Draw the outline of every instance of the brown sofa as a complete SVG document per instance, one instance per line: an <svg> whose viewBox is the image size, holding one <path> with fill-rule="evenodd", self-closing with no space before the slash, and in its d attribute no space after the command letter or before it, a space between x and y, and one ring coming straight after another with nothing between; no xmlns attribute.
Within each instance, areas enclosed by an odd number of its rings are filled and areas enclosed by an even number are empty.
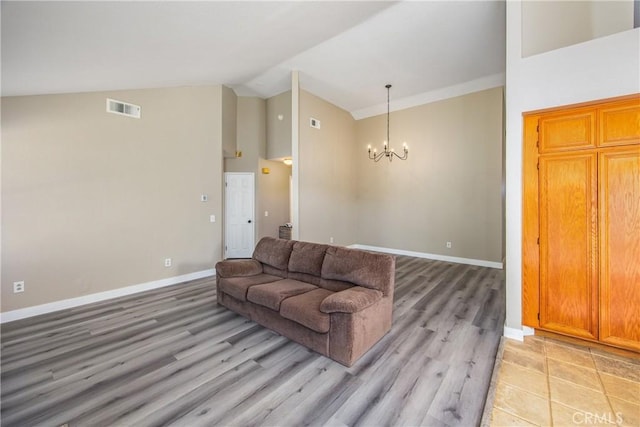
<svg viewBox="0 0 640 427"><path fill-rule="evenodd" d="M229 260L216 263L217 299L218 303L246 317L344 365L350 366L391 329L395 265L395 258L389 255L320 244L270 238L264 238L257 244L251 260Z"/></svg>

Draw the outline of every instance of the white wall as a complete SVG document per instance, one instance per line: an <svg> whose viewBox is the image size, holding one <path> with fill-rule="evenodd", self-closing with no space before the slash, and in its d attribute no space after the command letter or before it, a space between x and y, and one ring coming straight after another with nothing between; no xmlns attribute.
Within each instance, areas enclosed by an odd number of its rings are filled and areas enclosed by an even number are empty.
<svg viewBox="0 0 640 427"><path fill-rule="evenodd" d="M507 307L505 327L515 330L521 330L521 284L522 262L521 252L522 230L522 112L625 95L640 92L640 29L630 30L526 58L522 57L522 31L521 14L523 1L508 1L507 6L507 59L506 82L506 226L507 244L506 267Z"/></svg>

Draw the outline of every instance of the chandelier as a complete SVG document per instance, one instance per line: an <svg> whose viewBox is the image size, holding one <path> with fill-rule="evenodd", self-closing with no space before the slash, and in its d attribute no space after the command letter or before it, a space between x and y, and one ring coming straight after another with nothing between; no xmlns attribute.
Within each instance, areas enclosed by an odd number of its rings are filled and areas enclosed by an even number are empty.
<svg viewBox="0 0 640 427"><path fill-rule="evenodd" d="M377 162L384 157L388 158L390 162L392 161L394 156L402 160L406 160L408 156L408 147L405 141L403 144L403 154L399 155L393 148L390 148L389 129L389 118L390 114L389 109L389 91L392 86L391 84L386 84L387 94L387 138L384 142L383 152L378 153L375 147L372 151L371 145L368 145L368 157L375 162Z"/></svg>

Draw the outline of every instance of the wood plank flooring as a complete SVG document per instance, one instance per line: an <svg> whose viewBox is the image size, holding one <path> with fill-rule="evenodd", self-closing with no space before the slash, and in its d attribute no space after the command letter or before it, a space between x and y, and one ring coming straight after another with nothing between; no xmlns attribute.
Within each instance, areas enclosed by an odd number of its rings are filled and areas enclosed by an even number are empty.
<svg viewBox="0 0 640 427"><path fill-rule="evenodd" d="M398 256L393 329L350 369L286 339L217 305L214 278L209 278L5 324L1 327L1 426L216 426L292 426L307 425L354 426L470 426L479 425L504 322L505 290L502 270Z"/></svg>

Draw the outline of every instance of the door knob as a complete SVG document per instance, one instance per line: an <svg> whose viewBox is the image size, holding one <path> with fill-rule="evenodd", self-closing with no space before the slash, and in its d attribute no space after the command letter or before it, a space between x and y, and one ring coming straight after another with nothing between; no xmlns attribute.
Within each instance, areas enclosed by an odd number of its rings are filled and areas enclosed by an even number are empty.
<svg viewBox="0 0 640 427"><path fill-rule="evenodd" d="M252 223L252 220L248 220L248 223Z"/></svg>

